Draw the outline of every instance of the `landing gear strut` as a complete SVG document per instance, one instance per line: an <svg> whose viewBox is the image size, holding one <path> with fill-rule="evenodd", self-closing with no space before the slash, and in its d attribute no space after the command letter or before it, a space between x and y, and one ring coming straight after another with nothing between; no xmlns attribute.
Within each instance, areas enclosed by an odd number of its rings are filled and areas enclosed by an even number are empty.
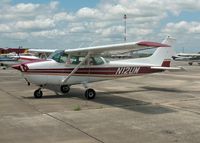
<svg viewBox="0 0 200 143"><path fill-rule="evenodd" d="M87 89L85 92L85 95L86 99L90 100L95 98L96 94L95 90L91 89Z"/></svg>
<svg viewBox="0 0 200 143"><path fill-rule="evenodd" d="M41 88L38 88L40 89L35 90L34 95L35 98L42 98L43 94L43 91L42 93Z"/></svg>

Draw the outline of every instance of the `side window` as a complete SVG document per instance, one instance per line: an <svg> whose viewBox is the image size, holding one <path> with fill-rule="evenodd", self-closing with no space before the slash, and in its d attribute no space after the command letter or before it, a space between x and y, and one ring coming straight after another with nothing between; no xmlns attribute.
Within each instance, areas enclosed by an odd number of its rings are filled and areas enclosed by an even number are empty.
<svg viewBox="0 0 200 143"><path fill-rule="evenodd" d="M60 63L66 63L68 56L69 55L64 54L62 55L61 55L60 59Z"/></svg>
<svg viewBox="0 0 200 143"><path fill-rule="evenodd" d="M89 65L87 64L92 65L99 65L104 64L104 62L102 58L100 57L91 57L82 64L84 65ZM77 65L81 62L85 60L85 57L83 56L72 56L71 54L70 59L70 64ZM68 59L68 57L66 56L61 56L59 60L61 62L66 62Z"/></svg>
<svg viewBox="0 0 200 143"><path fill-rule="evenodd" d="M76 65L77 65L85 59L85 57L75 56L71 56L70 59L70 63ZM84 62L83 66L85 64Z"/></svg>
<svg viewBox="0 0 200 143"><path fill-rule="evenodd" d="M95 65L99 65L104 64L104 62L101 57L93 57L93 61Z"/></svg>
<svg viewBox="0 0 200 143"><path fill-rule="evenodd" d="M75 64L75 65L79 64L79 57L75 56L71 56L70 58L70 62L71 64Z"/></svg>

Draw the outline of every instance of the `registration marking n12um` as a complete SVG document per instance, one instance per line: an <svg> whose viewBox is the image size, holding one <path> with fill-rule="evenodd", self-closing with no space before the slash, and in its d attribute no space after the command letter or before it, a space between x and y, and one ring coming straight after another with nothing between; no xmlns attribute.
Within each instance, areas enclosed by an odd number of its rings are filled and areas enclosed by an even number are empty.
<svg viewBox="0 0 200 143"><path fill-rule="evenodd" d="M117 75L124 74L126 75L131 74L137 74L139 72L140 68L141 67L119 67L116 72L115 74Z"/></svg>

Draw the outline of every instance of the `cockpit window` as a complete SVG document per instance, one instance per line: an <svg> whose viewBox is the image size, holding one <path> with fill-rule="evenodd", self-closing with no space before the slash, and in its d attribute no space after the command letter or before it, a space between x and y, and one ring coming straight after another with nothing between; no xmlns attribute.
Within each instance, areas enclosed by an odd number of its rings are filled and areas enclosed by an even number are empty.
<svg viewBox="0 0 200 143"><path fill-rule="evenodd" d="M85 57L84 56L80 56L70 55L70 58L68 62L68 54L67 54L63 51L58 51L54 53L52 53L49 57L49 59L52 59L59 63L69 63L74 65L78 65L81 62L85 60ZM104 64L104 61L102 57L94 56L96 57L91 57L82 64L84 65L99 65Z"/></svg>

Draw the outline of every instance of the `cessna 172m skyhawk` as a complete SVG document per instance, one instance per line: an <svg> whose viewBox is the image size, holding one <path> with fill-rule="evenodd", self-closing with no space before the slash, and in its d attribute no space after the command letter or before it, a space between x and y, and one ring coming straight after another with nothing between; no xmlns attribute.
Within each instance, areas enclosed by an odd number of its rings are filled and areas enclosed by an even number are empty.
<svg viewBox="0 0 200 143"><path fill-rule="evenodd" d="M41 98L43 95L42 88L49 89L58 93L65 94L69 92L71 86L77 84L83 84L86 89L85 96L87 99L91 99L95 98L96 93L94 89L88 88L87 83L113 79L146 74L154 73L158 72L162 72L166 70L177 70L181 68L175 67L170 67L170 60L174 53L173 48L169 46L175 40L169 37L168 37L161 43L144 41L128 43L115 44L111 45L99 46L83 48L73 49L69 49L61 51L54 52L50 57L50 59L42 61L23 63L18 65L14 65L13 68L21 71L25 80L29 83L28 84L32 83L39 86L39 89L35 90L34 95L35 98ZM131 59L112 61L108 61L99 55L106 51L124 50L129 51L140 50L149 48L151 47L158 48L152 56L144 58L135 59Z"/></svg>

